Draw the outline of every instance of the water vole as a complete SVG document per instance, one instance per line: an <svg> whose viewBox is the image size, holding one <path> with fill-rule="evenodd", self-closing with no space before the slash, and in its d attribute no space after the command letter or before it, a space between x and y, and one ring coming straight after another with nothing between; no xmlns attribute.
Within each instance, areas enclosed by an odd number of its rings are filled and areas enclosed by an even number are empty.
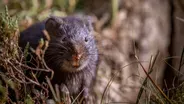
<svg viewBox="0 0 184 104"><path fill-rule="evenodd" d="M95 78L98 55L96 47L94 38L92 34L93 29L90 21L88 18L70 17L63 17L65 18L52 16L45 21L34 25L22 32L21 33L19 41L19 45L24 48L27 42L29 42L32 47L35 48L38 44L39 39L44 37L42 30L46 29L48 32L50 36L51 40L50 40L48 49L46 50L44 58L46 63L49 67L49 68L53 69L55 73L54 72L53 84L59 84L64 83L67 87L71 95L77 95L83 90L82 94L84 98L87 98L89 94L91 84Z"/></svg>

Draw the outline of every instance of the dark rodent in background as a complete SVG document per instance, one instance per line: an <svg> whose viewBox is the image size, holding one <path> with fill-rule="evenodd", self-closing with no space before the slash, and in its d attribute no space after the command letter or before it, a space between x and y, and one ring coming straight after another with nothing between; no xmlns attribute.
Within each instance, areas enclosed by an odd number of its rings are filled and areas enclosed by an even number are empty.
<svg viewBox="0 0 184 104"><path fill-rule="evenodd" d="M45 53L44 59L49 68L53 69L54 71L54 77L52 81L53 84L57 84L59 85L62 83L66 85L71 95L75 96L78 95L83 89L82 96L87 99L91 88L91 84L92 84L96 75L96 69L98 58L98 54L94 38L92 33L93 30L90 19L83 17L84 18L71 16L67 17L59 17L53 16L49 18L46 21L35 24L30 27L22 32L21 32L19 40L19 45L24 49L28 41L30 45L30 46L34 48L36 48L40 39L43 38L45 39L44 35L42 31L45 29L47 30L49 34L51 39L49 43L49 46Z"/></svg>

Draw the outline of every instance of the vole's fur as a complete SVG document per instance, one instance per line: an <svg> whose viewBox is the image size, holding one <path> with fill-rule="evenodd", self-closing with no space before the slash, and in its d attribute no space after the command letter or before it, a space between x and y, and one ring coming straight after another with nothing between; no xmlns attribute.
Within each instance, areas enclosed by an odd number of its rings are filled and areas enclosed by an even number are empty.
<svg viewBox="0 0 184 104"><path fill-rule="evenodd" d="M90 21L88 18L68 17L63 18L54 16L49 18L45 21L34 25L22 32L21 33L19 41L19 45L24 48L27 42L29 42L32 47L35 48L38 44L39 39L41 38L45 38L42 32L42 30L46 29L47 30L49 34L51 39L49 45L49 46L45 53L45 61L48 66L52 69L53 69L55 73L54 72L53 84L59 84L64 83L67 87L70 93L70 94L75 96L78 95L82 90L83 92L82 94L84 98L87 98L89 94L91 84L95 78L98 55L96 47L94 38L92 34L93 29Z"/></svg>

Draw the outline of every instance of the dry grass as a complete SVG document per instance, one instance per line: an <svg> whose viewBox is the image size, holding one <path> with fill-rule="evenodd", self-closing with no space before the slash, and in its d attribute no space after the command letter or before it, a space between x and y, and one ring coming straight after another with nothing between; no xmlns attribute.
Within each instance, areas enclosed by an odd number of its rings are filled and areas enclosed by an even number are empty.
<svg viewBox="0 0 184 104"><path fill-rule="evenodd" d="M39 74L40 73L44 72L48 74L49 77L48 73L52 73L52 70L51 70L45 65L43 60L39 59L37 62L39 66L34 68L27 65L26 54L28 54L28 52L22 52L19 47L18 44L18 39L19 35L18 28L17 20L16 18L12 18L9 16L7 6L5 12L0 15L0 29L1 27L0 34L0 47L1 51L0 56L0 66L1 70L0 75L1 81L0 79L1 85L1 94L2 92L1 98L3 98L0 102L3 103L7 102L8 103L14 103L12 102L23 103L30 102L30 104L37 102L44 103L48 97L48 91L49 93L48 84L45 82L39 82L38 78ZM43 56L44 51L43 49L41 54L40 52L39 56Z"/></svg>

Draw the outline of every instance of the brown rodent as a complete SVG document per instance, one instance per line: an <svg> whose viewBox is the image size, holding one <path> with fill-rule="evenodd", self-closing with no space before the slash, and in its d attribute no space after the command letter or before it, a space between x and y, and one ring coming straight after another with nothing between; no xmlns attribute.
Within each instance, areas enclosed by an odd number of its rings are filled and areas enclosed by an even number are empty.
<svg viewBox="0 0 184 104"><path fill-rule="evenodd" d="M39 39L44 37L42 30L46 29L47 30L49 34L51 39L49 43L49 46L45 53L44 59L49 68L53 69L54 73L53 84L60 84L62 83L66 85L71 95L75 96L78 95L82 90L82 96L86 99L87 99L90 91L91 85L96 75L96 69L98 58L98 54L94 38L92 34L93 29L92 26L90 19L83 17L85 18L73 17L73 16L61 18L63 17L60 17L52 16L45 21L34 25L22 32L21 33L19 41L19 45L24 48L27 42L29 42L32 47L35 48L38 44Z"/></svg>

